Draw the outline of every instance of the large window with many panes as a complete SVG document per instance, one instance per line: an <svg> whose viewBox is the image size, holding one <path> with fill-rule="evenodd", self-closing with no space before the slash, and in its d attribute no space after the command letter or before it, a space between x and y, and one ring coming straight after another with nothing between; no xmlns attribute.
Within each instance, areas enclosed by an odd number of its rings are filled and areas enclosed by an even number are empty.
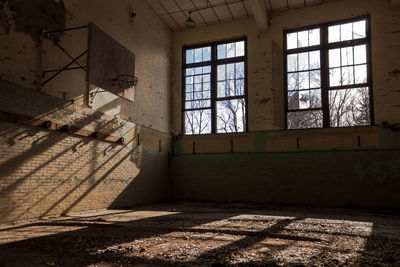
<svg viewBox="0 0 400 267"><path fill-rule="evenodd" d="M192 46L183 48L183 100L183 112L182 121L184 134L188 135L199 134L222 133L242 132L247 130L247 83L246 38L237 39L221 42L209 43L204 45Z"/></svg>
<svg viewBox="0 0 400 267"><path fill-rule="evenodd" d="M285 65L286 129L302 129L311 128L334 127L364 126L373 124L372 89L370 46L370 21L368 16L364 16L341 21L285 31L284 35L285 57L284 55Z"/></svg>

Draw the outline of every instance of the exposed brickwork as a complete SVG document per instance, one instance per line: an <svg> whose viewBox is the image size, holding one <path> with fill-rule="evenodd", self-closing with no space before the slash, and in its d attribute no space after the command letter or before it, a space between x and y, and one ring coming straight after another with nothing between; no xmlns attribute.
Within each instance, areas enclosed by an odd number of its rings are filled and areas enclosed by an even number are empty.
<svg viewBox="0 0 400 267"><path fill-rule="evenodd" d="M2 83L0 91L1 110L43 119L47 118L60 123L71 124L91 130L96 130L126 137L126 145L117 144L61 132L4 121L0 121L0 222L37 218L44 216L58 215L72 211L103 209L111 206L115 208L163 200L168 197L169 189L168 153L170 146L170 137L166 134L160 133L133 123L110 117L94 110L83 108L37 92L20 87ZM139 132L141 141L139 146L137 138ZM159 140L161 140L161 153L159 149Z"/></svg>

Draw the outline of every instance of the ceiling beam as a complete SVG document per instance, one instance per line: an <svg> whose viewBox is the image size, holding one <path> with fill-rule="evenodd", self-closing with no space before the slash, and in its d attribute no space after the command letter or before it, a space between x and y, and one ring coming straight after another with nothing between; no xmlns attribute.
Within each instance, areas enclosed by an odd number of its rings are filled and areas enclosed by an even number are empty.
<svg viewBox="0 0 400 267"><path fill-rule="evenodd" d="M391 7L400 7L400 0L391 0Z"/></svg>
<svg viewBox="0 0 400 267"><path fill-rule="evenodd" d="M268 11L264 0L249 0L254 18L255 18L256 23L261 32L266 32L268 29Z"/></svg>

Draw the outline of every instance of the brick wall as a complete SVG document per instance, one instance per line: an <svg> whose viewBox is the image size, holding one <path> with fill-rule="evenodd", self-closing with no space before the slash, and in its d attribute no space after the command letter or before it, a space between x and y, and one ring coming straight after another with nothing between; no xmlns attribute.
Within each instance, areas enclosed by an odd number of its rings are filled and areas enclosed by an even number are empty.
<svg viewBox="0 0 400 267"><path fill-rule="evenodd" d="M169 198L169 179L168 156L170 148L170 136L133 123L108 116L99 112L69 103L35 91L7 83L0 82L0 110L16 114L73 126L90 131L100 131L103 136L108 135L125 138L126 143L122 144L92 138L8 121L0 121L0 222L37 218L78 211L109 208L124 208L139 204L159 201Z"/></svg>

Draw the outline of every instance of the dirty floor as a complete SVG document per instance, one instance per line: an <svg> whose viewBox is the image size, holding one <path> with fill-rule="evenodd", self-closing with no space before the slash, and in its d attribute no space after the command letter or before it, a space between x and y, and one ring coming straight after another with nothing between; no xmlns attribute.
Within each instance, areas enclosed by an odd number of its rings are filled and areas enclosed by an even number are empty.
<svg viewBox="0 0 400 267"><path fill-rule="evenodd" d="M19 224L0 224L0 266L166 266L330 266L400 266L400 215L347 210L276 207L239 204L184 203L180 202L144 206L129 210L109 210L72 214L67 216Z"/></svg>

